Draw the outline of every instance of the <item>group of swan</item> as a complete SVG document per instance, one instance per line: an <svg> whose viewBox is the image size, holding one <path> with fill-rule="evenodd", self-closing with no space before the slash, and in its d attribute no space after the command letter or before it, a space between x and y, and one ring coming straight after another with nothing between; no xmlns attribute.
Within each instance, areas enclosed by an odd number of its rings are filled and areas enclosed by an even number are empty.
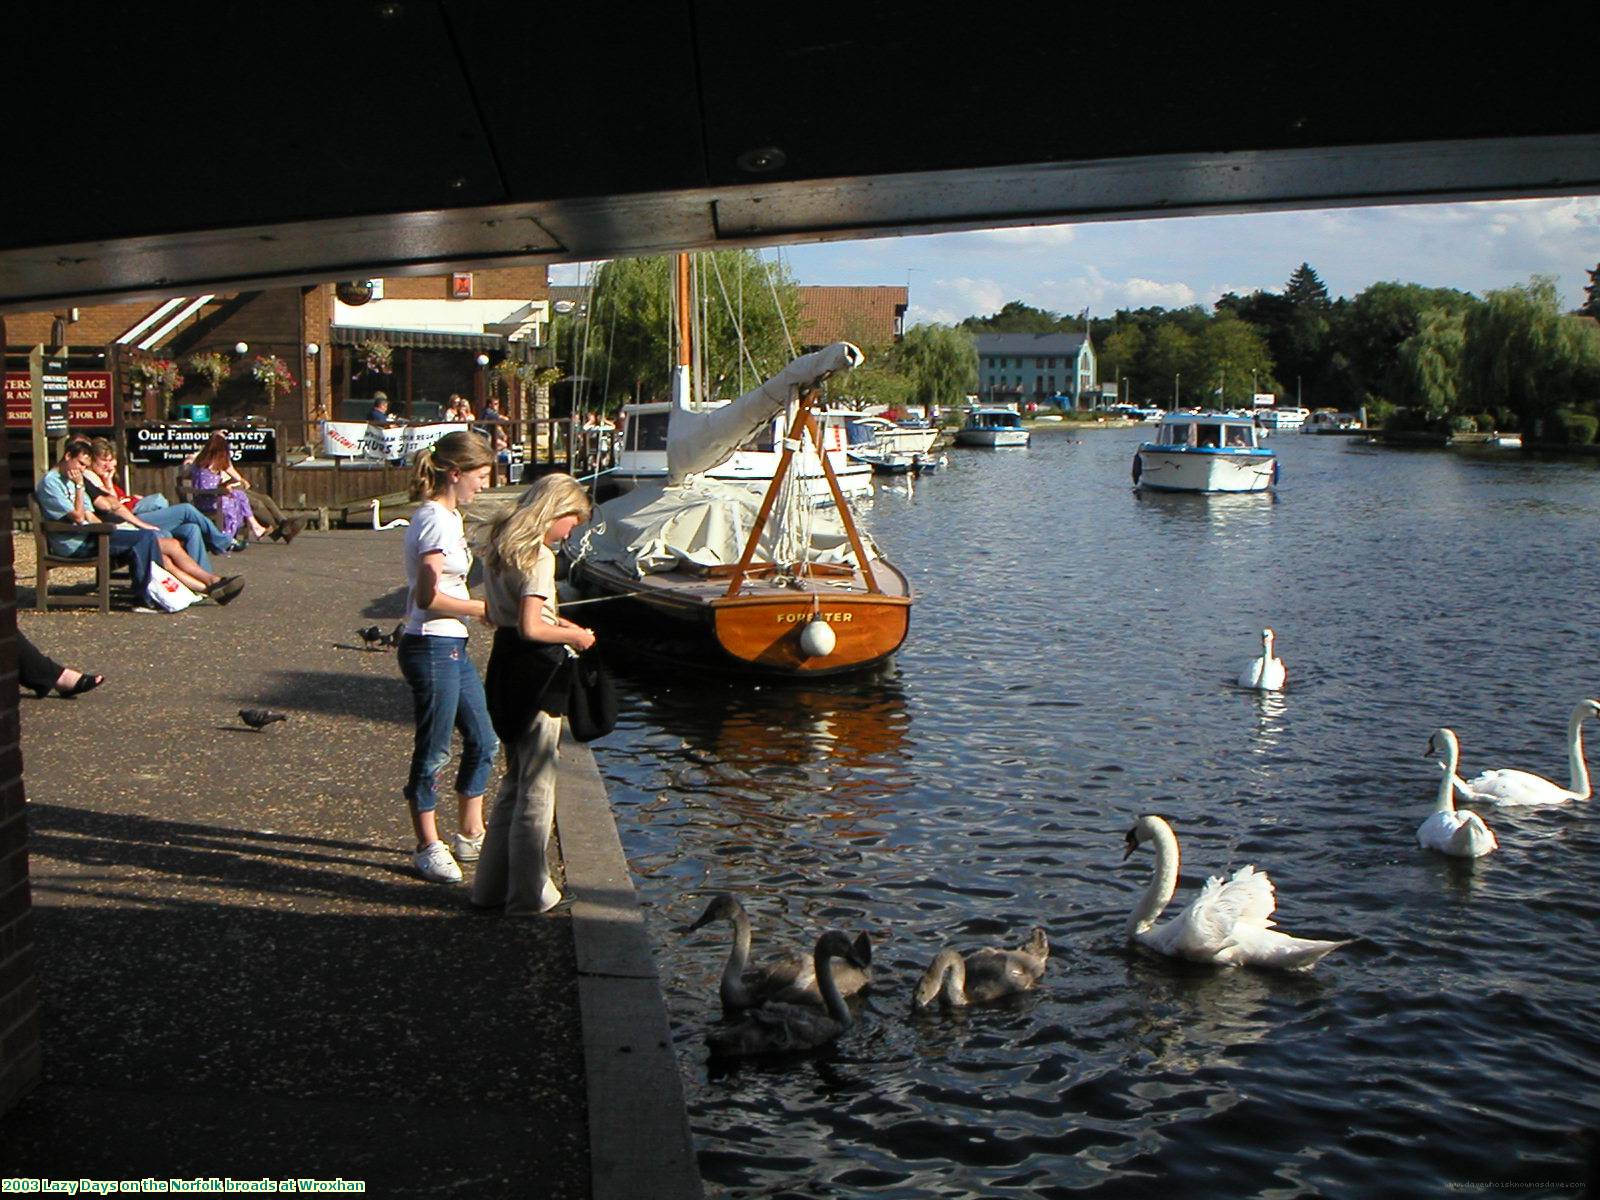
<svg viewBox="0 0 1600 1200"><path fill-rule="evenodd" d="M735 897L723 892L714 896L704 913L685 932L695 931L714 921L727 920L733 927L734 937L719 989L723 1012L733 1022L708 1034L707 1041L713 1056L734 1057L791 1053L815 1049L834 1040L853 1024L847 999L871 984L871 947L865 933L853 939L834 929L821 935L810 958L793 955L756 970L749 970L751 930L747 912ZM1050 954L1045 930L1036 927L1021 949L985 948L963 957L952 949L941 950L913 993L915 1007L924 1010L940 1000L953 1007L990 1002L1033 989L1042 977Z"/></svg>
<svg viewBox="0 0 1600 1200"><path fill-rule="evenodd" d="M1498 849L1498 838L1477 813L1455 808L1456 795L1469 802L1485 802L1503 806L1546 806L1590 799L1592 790L1582 743L1582 725L1589 717L1600 714L1600 701L1585 699L1574 706L1568 718L1567 743L1571 783L1567 789L1541 776L1515 769L1491 769L1465 781L1458 775L1459 741L1450 728L1439 728L1430 738L1426 754L1442 753L1440 786L1433 813L1420 825L1416 836L1421 846L1450 856L1476 858Z"/></svg>

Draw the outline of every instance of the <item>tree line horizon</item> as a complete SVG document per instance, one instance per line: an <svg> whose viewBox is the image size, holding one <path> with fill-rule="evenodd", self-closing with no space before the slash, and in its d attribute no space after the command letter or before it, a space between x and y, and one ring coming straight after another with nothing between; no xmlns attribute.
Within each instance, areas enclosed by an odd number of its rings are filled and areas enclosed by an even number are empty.
<svg viewBox="0 0 1600 1200"><path fill-rule="evenodd" d="M1229 293L1207 307L1121 309L1106 318L1059 314L1012 300L995 313L950 324L918 324L892 342L866 328L843 331L866 352L866 365L829 383L830 399L903 410L911 405L959 408L978 388L977 333L1088 332L1097 352L1101 383L1117 383L1124 399L1161 405L1249 407L1253 392L1272 391L1283 403L1368 412L1369 421L1391 429L1444 432L1472 429L1522 431L1551 442L1593 442L1600 421L1600 264L1590 273L1585 305L1573 314L1562 310L1554 278L1535 274L1527 283L1476 294L1394 281L1375 283L1353 297L1333 299L1309 262L1300 264L1280 292ZM585 382L578 405L613 411L626 401L665 398L669 393L672 357L670 256L610 260L599 270L586 312L553 323L550 359ZM785 264L765 261L754 251L729 250L695 255L698 335L706 394L728 399L773 373L794 356L800 311L799 290Z"/></svg>

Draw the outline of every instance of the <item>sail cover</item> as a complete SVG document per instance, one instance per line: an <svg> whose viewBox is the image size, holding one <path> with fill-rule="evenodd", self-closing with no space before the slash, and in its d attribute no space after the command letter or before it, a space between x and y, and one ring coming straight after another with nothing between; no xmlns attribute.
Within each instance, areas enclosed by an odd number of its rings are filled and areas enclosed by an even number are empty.
<svg viewBox="0 0 1600 1200"><path fill-rule="evenodd" d="M837 371L849 370L863 362L862 352L850 342L839 342L797 358L763 384L720 408L704 411L689 409L686 396L676 396L667 431L668 484L682 483L690 474L710 470L723 462L776 415L784 411L799 388L813 386Z"/></svg>
<svg viewBox="0 0 1600 1200"><path fill-rule="evenodd" d="M686 568L690 569L737 564L759 512L763 491L747 486L697 478L675 487L648 482L597 507L591 522L576 536L581 556L621 565L636 577ZM816 510L810 521L807 560L825 563L854 564L847 533L834 510ZM760 558L771 562L774 549L773 522L769 522L759 544ZM863 535L869 558L879 557L876 547Z"/></svg>

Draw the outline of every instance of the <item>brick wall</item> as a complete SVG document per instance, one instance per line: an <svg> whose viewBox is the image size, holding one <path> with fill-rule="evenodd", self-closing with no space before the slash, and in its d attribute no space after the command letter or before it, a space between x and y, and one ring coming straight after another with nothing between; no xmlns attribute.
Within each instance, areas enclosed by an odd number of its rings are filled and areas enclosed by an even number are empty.
<svg viewBox="0 0 1600 1200"><path fill-rule="evenodd" d="M15 582L6 431L0 422L0 1115L7 1111L40 1080L40 1057L37 986L35 977L18 710L15 641ZM6 341L6 320L0 317L0 345Z"/></svg>
<svg viewBox="0 0 1600 1200"><path fill-rule="evenodd" d="M548 298L548 269L541 265L536 267L473 270L473 299L514 299L539 300ZM386 299L450 299L450 274L418 276L384 276L384 294Z"/></svg>

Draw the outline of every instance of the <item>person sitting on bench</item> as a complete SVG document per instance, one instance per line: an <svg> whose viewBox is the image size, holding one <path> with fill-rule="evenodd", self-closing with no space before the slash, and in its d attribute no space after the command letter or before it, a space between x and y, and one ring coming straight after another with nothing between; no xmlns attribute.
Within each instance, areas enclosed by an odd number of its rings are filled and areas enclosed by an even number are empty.
<svg viewBox="0 0 1600 1200"><path fill-rule="evenodd" d="M162 566L186 586L225 605L241 592L245 581L236 576L224 578L198 566L175 539L162 535L158 529L121 526L109 535L111 554L129 556L135 592L142 602L150 584L152 563ZM63 446L60 462L43 476L34 493L45 520L85 524L96 522L88 501L84 478L90 468L92 449L89 439L69 436ZM54 532L49 535L50 551L58 556L89 559L95 552L90 536Z"/></svg>
<svg viewBox="0 0 1600 1200"><path fill-rule="evenodd" d="M187 554L205 571L213 569L208 552L226 553L234 549L234 542L200 511L189 503L170 504L159 493L137 498L123 491L117 477L118 460L115 444L104 438L93 438L91 442L91 470L85 473L84 480L91 503L102 519L130 524L137 528L153 528L177 539Z"/></svg>
<svg viewBox="0 0 1600 1200"><path fill-rule="evenodd" d="M198 504L202 511L213 512L224 533L232 537L263 539L270 533L267 522L271 523L270 536L287 544L293 541L303 527L301 521L289 519L268 493L254 491L234 465L227 433L217 429L202 450L194 457L190 471L191 483L198 493L210 493L208 501Z"/></svg>

